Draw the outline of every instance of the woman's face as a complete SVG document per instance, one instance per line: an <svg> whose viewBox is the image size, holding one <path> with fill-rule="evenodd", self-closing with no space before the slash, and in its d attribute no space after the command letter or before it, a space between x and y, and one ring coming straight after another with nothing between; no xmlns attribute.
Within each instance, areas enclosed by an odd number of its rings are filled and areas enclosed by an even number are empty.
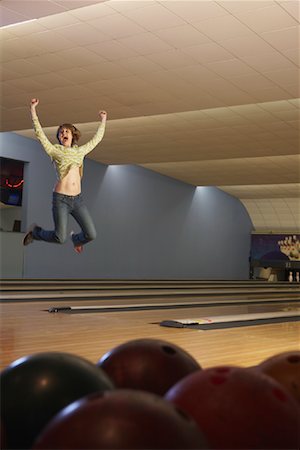
<svg viewBox="0 0 300 450"><path fill-rule="evenodd" d="M72 140L73 138L71 130L67 128L61 128L58 135L59 140L60 144L66 147L71 147L72 145Z"/></svg>

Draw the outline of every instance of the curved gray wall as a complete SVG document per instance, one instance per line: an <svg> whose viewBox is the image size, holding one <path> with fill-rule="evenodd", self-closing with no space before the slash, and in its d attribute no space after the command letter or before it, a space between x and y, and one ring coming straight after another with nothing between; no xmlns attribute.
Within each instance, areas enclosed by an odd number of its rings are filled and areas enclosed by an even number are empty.
<svg viewBox="0 0 300 450"><path fill-rule="evenodd" d="M247 279L249 267L248 260L250 249L250 236L252 224L247 211L239 200L214 187L203 187L197 188L136 166L106 166L86 158L84 170L83 195L93 217L98 233L97 240L85 246L82 255L75 254L71 242L61 245L36 242L24 250L24 278L121 278L136 279L169 278L232 279ZM55 176L52 164L38 142L10 133L1 133L1 156L26 161L24 193L24 212L23 223L25 228L33 221L45 228L52 229L51 199ZM70 229L77 229L76 223L70 218Z"/></svg>

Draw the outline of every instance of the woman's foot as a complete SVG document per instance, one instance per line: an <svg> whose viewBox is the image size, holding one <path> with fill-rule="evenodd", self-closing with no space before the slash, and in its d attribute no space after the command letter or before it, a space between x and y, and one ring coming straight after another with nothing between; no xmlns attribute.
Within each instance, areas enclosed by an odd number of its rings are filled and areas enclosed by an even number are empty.
<svg viewBox="0 0 300 450"><path fill-rule="evenodd" d="M36 224L34 222L29 228L23 240L23 245L26 246L34 242L33 234L33 230L36 226Z"/></svg>
<svg viewBox="0 0 300 450"><path fill-rule="evenodd" d="M83 249L83 245L75 245L73 239L73 235L75 234L72 230L70 234L70 235L73 243L75 252L80 254L81 252L82 254Z"/></svg>
<svg viewBox="0 0 300 450"><path fill-rule="evenodd" d="M74 246L74 249L76 253L82 253L83 249L83 246L81 245L77 246Z"/></svg>

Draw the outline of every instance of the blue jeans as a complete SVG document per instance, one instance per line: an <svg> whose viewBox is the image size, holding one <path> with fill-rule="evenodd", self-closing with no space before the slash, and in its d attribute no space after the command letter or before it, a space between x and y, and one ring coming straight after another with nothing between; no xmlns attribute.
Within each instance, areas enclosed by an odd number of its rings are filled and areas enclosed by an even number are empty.
<svg viewBox="0 0 300 450"><path fill-rule="evenodd" d="M62 244L66 242L68 229L68 218L69 214L73 216L81 228L81 232L72 235L72 239L74 246L84 245L96 238L96 231L91 217L86 207L83 203L81 194L74 196L70 196L54 192L53 197L52 210L55 230L51 231L45 230L38 226L33 229L32 233L34 240L40 240L52 243L57 243Z"/></svg>

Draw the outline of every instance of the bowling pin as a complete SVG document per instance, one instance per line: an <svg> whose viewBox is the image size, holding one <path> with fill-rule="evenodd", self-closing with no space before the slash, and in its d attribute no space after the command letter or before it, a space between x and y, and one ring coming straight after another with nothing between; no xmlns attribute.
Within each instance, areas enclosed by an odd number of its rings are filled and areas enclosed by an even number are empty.
<svg viewBox="0 0 300 450"><path fill-rule="evenodd" d="M296 272L296 282L298 282L298 284L300 280L299 273L299 272Z"/></svg>
<svg viewBox="0 0 300 450"><path fill-rule="evenodd" d="M289 282L293 282L293 273L291 270L289 273L289 279L288 277Z"/></svg>

